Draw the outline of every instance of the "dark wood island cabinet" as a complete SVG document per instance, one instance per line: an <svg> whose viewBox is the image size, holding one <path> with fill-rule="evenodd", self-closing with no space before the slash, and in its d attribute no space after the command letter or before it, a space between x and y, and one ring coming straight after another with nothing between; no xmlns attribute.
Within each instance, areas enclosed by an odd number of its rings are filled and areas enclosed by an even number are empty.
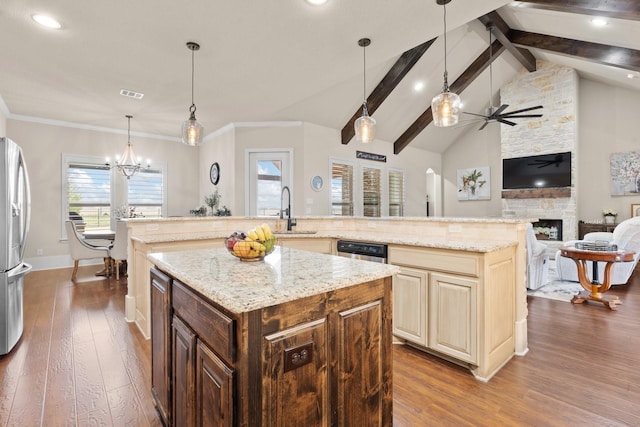
<svg viewBox="0 0 640 427"><path fill-rule="evenodd" d="M260 263L242 263L221 249L152 254L151 289L152 391L158 410L166 425L255 426L392 426L392 369L391 280L398 267L285 248L279 249Z"/></svg>

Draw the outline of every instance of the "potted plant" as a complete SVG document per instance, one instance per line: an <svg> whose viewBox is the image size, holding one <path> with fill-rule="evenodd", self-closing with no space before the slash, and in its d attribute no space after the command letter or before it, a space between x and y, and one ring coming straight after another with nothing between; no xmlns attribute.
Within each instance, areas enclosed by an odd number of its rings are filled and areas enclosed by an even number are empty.
<svg viewBox="0 0 640 427"><path fill-rule="evenodd" d="M610 224L614 224L617 216L617 212L615 210L611 209L604 209L603 212L605 223Z"/></svg>

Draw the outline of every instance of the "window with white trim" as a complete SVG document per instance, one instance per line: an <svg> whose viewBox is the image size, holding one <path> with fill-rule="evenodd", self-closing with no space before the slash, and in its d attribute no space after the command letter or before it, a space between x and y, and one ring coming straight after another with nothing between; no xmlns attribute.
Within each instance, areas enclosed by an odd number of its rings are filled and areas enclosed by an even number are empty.
<svg viewBox="0 0 640 427"><path fill-rule="evenodd" d="M331 161L331 215L342 216L353 216L354 212L353 171L353 165L345 162L335 161Z"/></svg>

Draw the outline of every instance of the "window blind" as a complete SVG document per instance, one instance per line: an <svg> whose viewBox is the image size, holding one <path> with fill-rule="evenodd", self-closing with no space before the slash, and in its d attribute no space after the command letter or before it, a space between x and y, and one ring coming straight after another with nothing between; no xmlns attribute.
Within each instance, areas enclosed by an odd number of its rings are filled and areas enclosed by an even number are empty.
<svg viewBox="0 0 640 427"><path fill-rule="evenodd" d="M66 190L69 219L74 220L78 228L93 229L109 228L111 210L110 206L111 194L110 169L105 165L85 163L69 163L67 169L67 186Z"/></svg>
<svg viewBox="0 0 640 427"><path fill-rule="evenodd" d="M389 171L388 181L389 193L389 216L404 216L404 197L405 199L404 190L404 172L400 171Z"/></svg>
<svg viewBox="0 0 640 427"><path fill-rule="evenodd" d="M128 191L127 196L129 211L129 216L142 216L146 218L157 218L162 217L162 211L164 200L163 187L163 175L161 170L147 169L138 172L131 177L128 181Z"/></svg>
<svg viewBox="0 0 640 427"><path fill-rule="evenodd" d="M381 217L381 173L380 169L363 167L362 172L363 200L363 215L366 217Z"/></svg>
<svg viewBox="0 0 640 427"><path fill-rule="evenodd" d="M335 162L332 162L331 200L331 214L338 216L353 216L353 167L352 165Z"/></svg>

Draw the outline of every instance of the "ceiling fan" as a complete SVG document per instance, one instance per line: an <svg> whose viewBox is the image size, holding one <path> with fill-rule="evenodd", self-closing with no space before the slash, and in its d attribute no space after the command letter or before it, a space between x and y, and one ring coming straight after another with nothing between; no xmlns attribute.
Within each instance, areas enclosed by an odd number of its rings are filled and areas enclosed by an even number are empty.
<svg viewBox="0 0 640 427"><path fill-rule="evenodd" d="M489 31L489 53L490 57L489 61L490 75L490 89L489 106L484 114L479 114L467 112L462 112L465 114L481 117L484 122L478 130L483 130L490 122L497 122L509 125L510 126L514 126L517 124L509 119L532 118L537 118L542 117L542 114L520 114L527 112L543 108L544 106L540 105L503 113L503 112L509 105L507 104L503 104L496 108L492 103L493 92L492 85L492 26L487 26L487 30Z"/></svg>

